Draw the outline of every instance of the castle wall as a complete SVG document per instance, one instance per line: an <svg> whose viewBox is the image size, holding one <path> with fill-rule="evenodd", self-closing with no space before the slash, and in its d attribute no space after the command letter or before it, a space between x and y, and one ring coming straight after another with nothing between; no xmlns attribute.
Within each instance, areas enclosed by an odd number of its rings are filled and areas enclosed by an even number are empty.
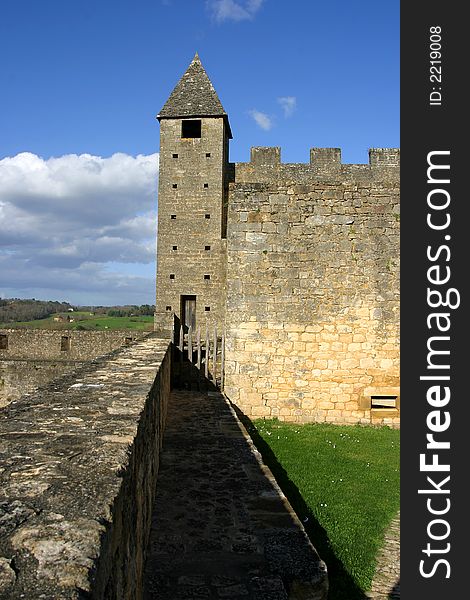
<svg viewBox="0 0 470 600"><path fill-rule="evenodd" d="M106 354L143 337L144 333L133 331L77 331L26 329L0 329L0 407L5 405L40 386L63 374L74 370L85 362Z"/></svg>
<svg viewBox="0 0 470 600"><path fill-rule="evenodd" d="M278 149L252 149L252 163L235 165L235 183L229 188L225 394L247 414L254 417L271 416L300 422L321 421L340 423L385 423L397 427L399 420L399 184L398 150L372 150L369 165L342 165L338 149L312 149L310 165L281 165ZM374 397L396 396L396 408L373 408Z"/></svg>
<svg viewBox="0 0 470 600"><path fill-rule="evenodd" d="M0 410L1 461L0 486L0 569L2 574L0 596L9 600L50 598L75 599L83 598L135 600L142 596L142 577L159 465L160 451L170 389L170 355L167 342L154 338L147 338L61 378Z"/></svg>

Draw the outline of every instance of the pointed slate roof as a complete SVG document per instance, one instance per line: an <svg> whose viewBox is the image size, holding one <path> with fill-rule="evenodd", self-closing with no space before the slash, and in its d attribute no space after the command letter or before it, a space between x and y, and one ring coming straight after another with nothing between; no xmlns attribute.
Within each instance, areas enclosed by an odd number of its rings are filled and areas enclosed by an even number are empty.
<svg viewBox="0 0 470 600"><path fill-rule="evenodd" d="M229 137L232 137L228 120L228 116L224 109L212 84L196 52L194 57L188 68L175 87L161 110L157 116L158 121L164 118L199 117L224 117L228 128Z"/></svg>

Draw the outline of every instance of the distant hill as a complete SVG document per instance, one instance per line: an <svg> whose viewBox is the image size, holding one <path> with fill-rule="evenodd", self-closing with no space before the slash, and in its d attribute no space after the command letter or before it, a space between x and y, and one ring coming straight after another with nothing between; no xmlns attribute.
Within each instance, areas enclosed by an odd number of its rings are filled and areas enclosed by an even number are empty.
<svg viewBox="0 0 470 600"><path fill-rule="evenodd" d="M132 305L107 307L105 306L75 306L67 302L47 301L32 299L22 299L13 298L9 299L0 299L0 324L13 324L19 322L31 321L45 319L53 315L61 313L87 312L96 315L105 315L113 317L153 316L155 308L153 305Z"/></svg>
<svg viewBox="0 0 470 600"><path fill-rule="evenodd" d="M46 318L52 314L60 312L65 312L73 308L71 304L57 301L44 301L32 299L14 299L0 299L0 323L12 323L20 321L27 321Z"/></svg>

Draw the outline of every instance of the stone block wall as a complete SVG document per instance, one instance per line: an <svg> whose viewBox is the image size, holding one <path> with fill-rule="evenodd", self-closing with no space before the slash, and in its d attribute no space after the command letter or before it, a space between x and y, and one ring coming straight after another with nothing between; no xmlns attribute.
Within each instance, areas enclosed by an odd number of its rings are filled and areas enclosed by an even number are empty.
<svg viewBox="0 0 470 600"><path fill-rule="evenodd" d="M61 375L76 369L85 362L108 353L142 338L145 334L137 331L80 331L17 329L0 329L0 338L3 343L0 349L0 407L5 405L27 393Z"/></svg>
<svg viewBox="0 0 470 600"><path fill-rule="evenodd" d="M183 296L196 296L196 320L204 330L206 323L211 325L223 323L225 295L225 278L226 252L224 203L226 183L227 136L224 118L201 118L201 137L183 138L181 130L183 119L162 119L160 126L160 160L157 259L157 287L155 321L155 330L160 334L169 334L173 324L173 314L182 317L181 303Z"/></svg>
<svg viewBox="0 0 470 600"><path fill-rule="evenodd" d="M145 335L141 332L130 330L94 331L50 330L34 329L0 329L0 335L5 336L7 348L0 349L0 360L27 359L31 358L49 360L89 360L95 357L106 354L126 344L131 343Z"/></svg>
<svg viewBox="0 0 470 600"><path fill-rule="evenodd" d="M225 392L250 417L271 416L300 422L323 421L338 423L373 423L399 426L399 181L398 150L371 150L369 165L342 165L338 149L312 149L312 164L298 165L280 164L279 154L256 149L252 163L235 165L235 181L229 189ZM395 408L372 408L376 397L396 397Z"/></svg>
<svg viewBox="0 0 470 600"><path fill-rule="evenodd" d="M161 444L170 388L170 358L168 342L154 338L147 338L119 352L96 361L43 387L0 411L1 462L0 489L0 598L7 600L56 598L67 599L91 598L113 600L138 600L141 596L142 573L157 477Z"/></svg>

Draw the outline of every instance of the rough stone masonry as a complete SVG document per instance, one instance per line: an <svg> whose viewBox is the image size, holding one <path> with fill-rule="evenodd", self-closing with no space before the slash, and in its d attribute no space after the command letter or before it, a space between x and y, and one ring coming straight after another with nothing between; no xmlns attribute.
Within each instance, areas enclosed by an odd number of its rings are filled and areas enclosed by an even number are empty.
<svg viewBox="0 0 470 600"><path fill-rule="evenodd" d="M399 425L399 149L370 149L369 164L342 164L339 148L312 148L308 164L282 164L279 148L252 148L250 163L229 163L227 147L232 136L228 117L197 54L158 115L161 126L156 306L155 329L169 336L175 317L186 327L216 327L226 332L225 394L250 417L275 416L282 420Z"/></svg>

